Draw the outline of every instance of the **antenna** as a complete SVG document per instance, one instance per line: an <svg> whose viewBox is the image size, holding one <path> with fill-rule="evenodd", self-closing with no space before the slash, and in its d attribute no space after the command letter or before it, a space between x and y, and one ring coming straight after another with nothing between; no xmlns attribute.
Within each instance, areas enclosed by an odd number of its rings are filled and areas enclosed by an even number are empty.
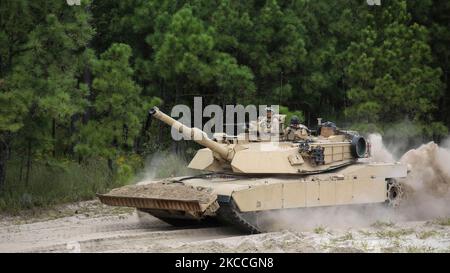
<svg viewBox="0 0 450 273"><path fill-rule="evenodd" d="M280 84L279 99L279 105L281 105L281 99L283 84L283 71L281 71L280 76Z"/></svg>

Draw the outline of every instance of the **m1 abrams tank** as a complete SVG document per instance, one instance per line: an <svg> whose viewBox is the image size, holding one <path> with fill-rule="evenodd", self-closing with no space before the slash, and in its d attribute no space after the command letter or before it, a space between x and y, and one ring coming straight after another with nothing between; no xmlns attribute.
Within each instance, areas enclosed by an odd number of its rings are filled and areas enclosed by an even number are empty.
<svg viewBox="0 0 450 273"><path fill-rule="evenodd" d="M231 224L249 233L257 233L265 231L259 220L265 212L322 207L356 205L383 203L393 206L397 205L401 197L401 188L396 179L406 177L408 167L399 163L375 163L368 161L370 146L363 137L353 131L338 130L333 123L319 124L316 137L308 134L298 140L287 140L281 132L281 141L275 143L258 139L252 140L248 137L231 137L223 135L212 140L204 132L197 128L190 128L173 119L155 107L148 111L150 115L172 127L185 136L205 147L197 152L188 167L205 172L199 175L164 179L114 189L108 193L97 195L103 203L108 205L134 207L141 213L148 213L170 224L177 226L206 223L217 220Z"/></svg>

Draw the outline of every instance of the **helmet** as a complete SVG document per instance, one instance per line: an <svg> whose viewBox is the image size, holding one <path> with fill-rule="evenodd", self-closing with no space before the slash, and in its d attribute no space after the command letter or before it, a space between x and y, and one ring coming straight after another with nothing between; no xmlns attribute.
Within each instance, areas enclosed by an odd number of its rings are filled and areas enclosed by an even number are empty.
<svg viewBox="0 0 450 273"><path fill-rule="evenodd" d="M291 117L290 124L293 125L298 125L299 123L299 119L298 117L294 115L294 116Z"/></svg>
<svg viewBox="0 0 450 273"><path fill-rule="evenodd" d="M332 128L334 131L336 128L336 124L333 122L328 121L324 123L323 122L321 126L324 127Z"/></svg>

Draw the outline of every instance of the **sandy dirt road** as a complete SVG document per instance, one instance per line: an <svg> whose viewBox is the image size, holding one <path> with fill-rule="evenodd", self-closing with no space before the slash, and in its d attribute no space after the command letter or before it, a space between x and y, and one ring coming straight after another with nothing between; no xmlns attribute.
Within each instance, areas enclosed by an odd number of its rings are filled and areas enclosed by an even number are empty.
<svg viewBox="0 0 450 273"><path fill-rule="evenodd" d="M94 200L64 206L34 215L8 216L2 215L0 221L0 252L450 252L450 224L448 219L399 223L383 222L376 222L366 227L339 229L334 229L323 226L318 226L311 230L297 231L289 230L253 235L245 235L229 227L175 228L150 216L142 222L134 211L129 209L107 207Z"/></svg>
<svg viewBox="0 0 450 273"><path fill-rule="evenodd" d="M173 227L153 217L147 217L143 223L133 210L109 208L104 206L95 200L94 202L85 202L66 208L59 208L57 215L49 215L42 214L37 217L5 217L0 222L0 252L129 252L163 252L166 246L177 246L184 243L236 236L241 234L232 229L221 227L204 228L196 229L187 228L182 229Z"/></svg>

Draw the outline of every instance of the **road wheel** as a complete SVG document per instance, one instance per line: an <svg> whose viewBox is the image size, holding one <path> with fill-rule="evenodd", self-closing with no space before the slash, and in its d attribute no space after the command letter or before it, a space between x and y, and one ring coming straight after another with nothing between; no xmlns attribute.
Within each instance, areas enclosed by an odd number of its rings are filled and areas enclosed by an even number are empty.
<svg viewBox="0 0 450 273"><path fill-rule="evenodd" d="M400 206L403 201L404 201L406 197L405 192L405 188L403 184L392 178L388 179L387 180L387 199L386 201L388 206L395 208Z"/></svg>

